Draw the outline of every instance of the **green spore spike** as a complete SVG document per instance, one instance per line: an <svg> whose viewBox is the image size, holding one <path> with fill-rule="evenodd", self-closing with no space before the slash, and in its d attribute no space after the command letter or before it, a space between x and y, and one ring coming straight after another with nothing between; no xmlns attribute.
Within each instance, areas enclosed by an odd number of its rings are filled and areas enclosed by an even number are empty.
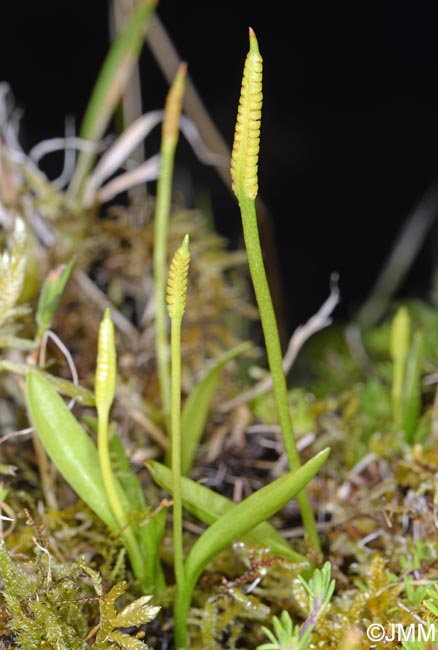
<svg viewBox="0 0 438 650"><path fill-rule="evenodd" d="M177 250L172 260L169 271L168 278L166 299L169 316L172 319L182 319L185 310L187 290L189 264L190 260L189 245L189 235L186 234L181 245Z"/></svg>
<svg viewBox="0 0 438 650"><path fill-rule="evenodd" d="M121 528L126 525L126 519L124 509L120 501L110 459L109 446L109 412L115 395L116 373L116 359L114 329L109 309L106 309L99 328L97 362L95 381L95 399L98 418L98 450L101 472L106 493L113 512Z"/></svg>
<svg viewBox="0 0 438 650"><path fill-rule="evenodd" d="M242 191L250 198L255 199L258 192L258 160L260 144L260 136L261 114L263 96L262 87L263 60L260 54L257 40L253 30L249 27L250 48L245 61L234 139L231 162L232 187L236 195Z"/></svg>
<svg viewBox="0 0 438 650"><path fill-rule="evenodd" d="M402 361L406 360L408 353L410 341L410 317L406 307L400 307L393 319L391 324L390 343L390 353L393 359L393 360Z"/></svg>
<svg viewBox="0 0 438 650"><path fill-rule="evenodd" d="M187 62L181 62L174 80L170 88L166 99L164 116L162 128L162 138L163 144L170 145L175 147L178 140L180 115L181 115L185 89L185 82L187 71Z"/></svg>
<svg viewBox="0 0 438 650"><path fill-rule="evenodd" d="M102 412L102 415L107 416L115 396L116 378L116 361L115 340L114 327L108 307L105 312L99 328L98 344L97 365L95 381L95 398L97 410Z"/></svg>
<svg viewBox="0 0 438 650"><path fill-rule="evenodd" d="M406 307L400 307L393 318L391 325L389 349L393 364L392 390L391 392L394 423L397 428L403 427L403 412L404 408L403 395L407 361L409 353L411 326L410 316Z"/></svg>

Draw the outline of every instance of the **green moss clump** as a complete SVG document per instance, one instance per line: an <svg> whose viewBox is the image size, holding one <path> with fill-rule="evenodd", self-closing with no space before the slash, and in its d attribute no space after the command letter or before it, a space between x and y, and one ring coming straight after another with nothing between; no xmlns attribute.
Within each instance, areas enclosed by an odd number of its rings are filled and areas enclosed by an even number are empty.
<svg viewBox="0 0 438 650"><path fill-rule="evenodd" d="M149 604L150 596L144 596L127 604L120 612L115 609L115 600L125 595L127 584L122 581L113 586L108 592L104 593L99 574L88 566L83 558L69 565L55 563L46 549L37 544L39 551L35 559L20 567L13 559L3 540L0 544L0 571L3 581L0 631L4 638L13 641L13 646L25 650L81 650L92 647L96 650L148 648L142 639L124 633L122 628L139 627L155 617L160 609Z"/></svg>

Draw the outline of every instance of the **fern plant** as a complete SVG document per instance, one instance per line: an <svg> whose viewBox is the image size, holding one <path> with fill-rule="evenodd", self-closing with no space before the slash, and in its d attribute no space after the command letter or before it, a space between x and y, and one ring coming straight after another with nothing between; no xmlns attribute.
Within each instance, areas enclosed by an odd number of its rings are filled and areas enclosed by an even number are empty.
<svg viewBox="0 0 438 650"><path fill-rule="evenodd" d="M298 470L281 477L244 500L233 510L226 512L216 519L194 544L185 561L183 555L182 520L183 499L181 469L181 448L182 440L180 403L181 397L181 351L180 346L181 324L186 304L188 273L190 257L188 246L189 241L186 235L181 246L175 253L169 271L167 295L168 310L171 321L171 368L172 372L171 391L171 419L172 453L171 491L173 496L173 514L174 568L176 583L176 593L174 603L174 620L176 649L187 648L187 620L193 591L202 572L209 562L236 539L269 518L290 498L298 493L307 483L324 461L328 454L328 450L323 451Z"/></svg>
<svg viewBox="0 0 438 650"><path fill-rule="evenodd" d="M279 420L290 468L295 470L300 464L289 407L286 380L282 362L282 353L276 319L264 265L257 224L255 201L258 191L258 179L257 175L260 140L260 130L262 99L262 59L254 31L250 27L249 34L250 48L245 62L235 132L231 164L232 185L241 211L243 230L249 265L261 320L272 379ZM300 506L304 526L310 542L318 553L322 551L309 499L305 491L296 496Z"/></svg>

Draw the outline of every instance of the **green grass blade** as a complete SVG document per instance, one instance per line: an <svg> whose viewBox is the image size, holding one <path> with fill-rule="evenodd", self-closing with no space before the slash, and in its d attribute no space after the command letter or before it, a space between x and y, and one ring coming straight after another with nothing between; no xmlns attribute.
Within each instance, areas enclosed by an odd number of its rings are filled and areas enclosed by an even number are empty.
<svg viewBox="0 0 438 650"><path fill-rule="evenodd" d="M182 438L183 442L181 452L181 470L183 474L187 474L190 470L192 466L194 457L204 430L214 394L224 366L231 360L249 349L253 344L249 342L243 342L219 357L209 369L205 375L198 383L187 399L182 410L181 423Z"/></svg>
<svg viewBox="0 0 438 650"><path fill-rule="evenodd" d="M211 525L226 513L235 510L237 505L222 495L183 476L182 481L182 495L184 508L205 524ZM265 521L243 535L242 539L252 544L267 547L274 553L292 562L298 562L310 565L311 563L307 558L293 550L285 538L269 523ZM145 464L155 482L172 495L172 479L171 470L165 466L153 460L147 460Z"/></svg>
<svg viewBox="0 0 438 650"><path fill-rule="evenodd" d="M141 51L145 35L156 7L158 0L139 0L136 8L124 27L115 40L104 62L85 113L79 137L96 143L103 135L115 110ZM70 184L69 193L74 196L80 197L84 181L94 161L95 154L91 152L81 151L79 155L76 167Z"/></svg>
<svg viewBox="0 0 438 650"><path fill-rule="evenodd" d="M48 455L63 477L71 486L82 500L112 529L117 529L117 524L106 496L102 478L100 471L97 450L93 442L79 424L65 405L62 399L43 376L36 371L30 370L27 375L26 386L27 403L30 419L38 434Z"/></svg>

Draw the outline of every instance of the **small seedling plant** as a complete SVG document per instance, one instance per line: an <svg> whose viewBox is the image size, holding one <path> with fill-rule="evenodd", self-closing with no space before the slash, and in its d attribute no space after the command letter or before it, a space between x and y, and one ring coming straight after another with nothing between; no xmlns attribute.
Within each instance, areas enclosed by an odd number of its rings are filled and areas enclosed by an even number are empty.
<svg viewBox="0 0 438 650"><path fill-rule="evenodd" d="M309 596L309 611L307 619L301 626L294 625L287 611L283 611L280 618L273 616L272 621L273 631L266 627L262 628L270 642L258 646L257 650L307 650L310 644L312 632L317 625L318 619L322 616L332 597L335 587L335 582L331 577L331 563L327 561L321 569L316 569L308 583L302 576L298 578Z"/></svg>

